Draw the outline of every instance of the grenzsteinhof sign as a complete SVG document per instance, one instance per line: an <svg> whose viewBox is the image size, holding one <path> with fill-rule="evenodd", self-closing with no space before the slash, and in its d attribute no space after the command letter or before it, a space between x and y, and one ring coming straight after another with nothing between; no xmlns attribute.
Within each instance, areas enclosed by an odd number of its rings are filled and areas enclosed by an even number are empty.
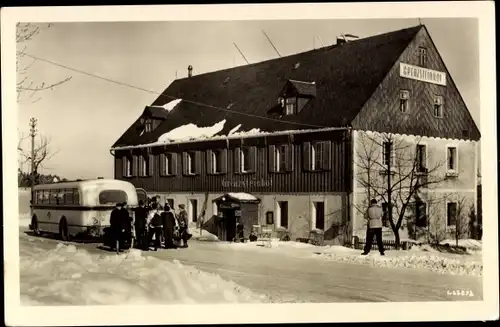
<svg viewBox="0 0 500 327"><path fill-rule="evenodd" d="M446 73L429 69L424 68L403 63L400 63L400 76L406 78L417 80L429 83L441 85L446 86Z"/></svg>

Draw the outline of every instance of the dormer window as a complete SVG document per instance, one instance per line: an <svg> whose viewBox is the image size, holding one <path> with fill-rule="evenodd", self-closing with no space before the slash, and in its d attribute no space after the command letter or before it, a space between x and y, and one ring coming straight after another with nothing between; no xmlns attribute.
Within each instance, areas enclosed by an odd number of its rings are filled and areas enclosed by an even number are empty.
<svg viewBox="0 0 500 327"><path fill-rule="evenodd" d="M145 132L151 132L153 129L153 123L151 119L147 119L145 123Z"/></svg>
<svg viewBox="0 0 500 327"><path fill-rule="evenodd" d="M289 97L287 98L286 99L286 107L285 114L288 115L292 115L297 113L297 98L295 97Z"/></svg>

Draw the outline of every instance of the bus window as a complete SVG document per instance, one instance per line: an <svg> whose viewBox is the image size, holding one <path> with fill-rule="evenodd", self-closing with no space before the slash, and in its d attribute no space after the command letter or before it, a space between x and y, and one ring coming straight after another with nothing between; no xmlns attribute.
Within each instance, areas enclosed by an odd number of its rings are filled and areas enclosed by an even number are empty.
<svg viewBox="0 0 500 327"><path fill-rule="evenodd" d="M58 189L60 190L56 190L55 193L56 205L60 205L64 204L64 190Z"/></svg>
<svg viewBox="0 0 500 327"><path fill-rule="evenodd" d="M36 191L36 204L42 204L43 202L43 191Z"/></svg>
<svg viewBox="0 0 500 327"><path fill-rule="evenodd" d="M45 190L41 192L43 192L43 198L42 203L45 204L49 204L50 191L49 190Z"/></svg>
<svg viewBox="0 0 500 327"><path fill-rule="evenodd" d="M127 202L128 198L126 192L125 192L121 190L104 190L99 193L99 204L104 205L115 205L116 203L120 203Z"/></svg>
<svg viewBox="0 0 500 327"><path fill-rule="evenodd" d="M49 204L54 204L54 206L57 202L57 190L50 190L48 191L49 193Z"/></svg>
<svg viewBox="0 0 500 327"><path fill-rule="evenodd" d="M79 205L80 203L79 193L78 189L73 189L73 204Z"/></svg>
<svg viewBox="0 0 500 327"><path fill-rule="evenodd" d="M63 200L64 204L68 205L69 204L73 204L73 190L71 189L64 189L63 192Z"/></svg>

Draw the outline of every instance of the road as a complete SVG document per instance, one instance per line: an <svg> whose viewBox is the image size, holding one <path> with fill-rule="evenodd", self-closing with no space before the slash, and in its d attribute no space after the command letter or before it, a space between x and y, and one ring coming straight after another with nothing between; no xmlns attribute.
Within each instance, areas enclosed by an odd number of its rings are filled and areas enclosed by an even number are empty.
<svg viewBox="0 0 500 327"><path fill-rule="evenodd" d="M375 267L367 265L334 262L312 257L309 251L306 256L304 249L298 249L291 255L272 249L261 249L257 251L242 250L213 243L192 241L188 249L164 250L144 252L144 255L153 256L162 260L177 260L186 265L194 266L203 271L218 274L223 278L249 288L256 292L267 294L275 302L312 302L316 303L337 302L372 302L447 301L482 300L482 278L471 276L458 276L444 275L424 270L405 268L395 268ZM93 253L116 254L98 249L98 244L90 244L72 243L79 247L83 247ZM473 292L473 297L456 297L447 293L454 290L468 290ZM58 241L44 238L37 245L48 249L53 248Z"/></svg>

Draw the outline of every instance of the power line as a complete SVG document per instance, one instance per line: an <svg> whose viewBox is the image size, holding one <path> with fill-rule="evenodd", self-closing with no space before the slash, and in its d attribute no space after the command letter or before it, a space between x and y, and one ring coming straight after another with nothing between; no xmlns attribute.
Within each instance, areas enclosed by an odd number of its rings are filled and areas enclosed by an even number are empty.
<svg viewBox="0 0 500 327"><path fill-rule="evenodd" d="M172 100L176 100L179 98L170 95L146 89L133 85L108 78L91 73L62 64L46 59L29 54L25 52L17 52L25 56L63 68L72 71L95 78L99 79L122 86L128 87L134 89L149 93L166 97L171 98ZM318 128L324 128L327 126L322 126L309 124L305 124L291 121L285 121L268 117L250 114L236 111L200 102L190 100L182 99L182 101L196 105L209 108L242 115L250 117L268 120L283 123L293 124L299 126L311 127Z"/></svg>

